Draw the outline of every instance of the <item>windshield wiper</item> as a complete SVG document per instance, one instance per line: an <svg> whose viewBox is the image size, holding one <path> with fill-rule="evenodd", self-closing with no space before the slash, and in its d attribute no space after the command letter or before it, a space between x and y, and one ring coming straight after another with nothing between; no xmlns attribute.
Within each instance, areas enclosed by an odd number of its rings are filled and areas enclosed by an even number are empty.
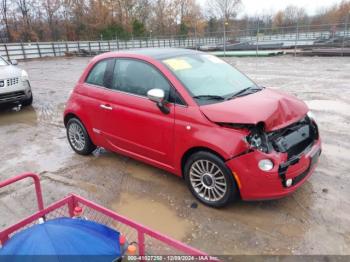
<svg viewBox="0 0 350 262"><path fill-rule="evenodd" d="M229 96L228 100L231 99L232 99L236 97L242 96L243 94L245 95L250 94L263 89L262 87L255 86L251 86L246 88L245 88L235 93L230 97ZM249 91L251 92L246 92Z"/></svg>
<svg viewBox="0 0 350 262"><path fill-rule="evenodd" d="M193 98L198 99L210 99L221 100L225 100L225 97L220 96L216 95L200 95L196 96L193 96Z"/></svg>

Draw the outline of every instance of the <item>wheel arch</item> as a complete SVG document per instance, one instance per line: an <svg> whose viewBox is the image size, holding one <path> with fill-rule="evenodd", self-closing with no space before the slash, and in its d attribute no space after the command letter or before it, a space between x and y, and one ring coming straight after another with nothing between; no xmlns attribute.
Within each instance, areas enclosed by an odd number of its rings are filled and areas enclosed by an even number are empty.
<svg viewBox="0 0 350 262"><path fill-rule="evenodd" d="M66 115L65 113L64 120L64 126L67 127L68 121L73 118L77 118L80 122L82 122L81 120L76 114L72 113L67 113Z"/></svg>
<svg viewBox="0 0 350 262"><path fill-rule="evenodd" d="M183 155L181 159L181 177L184 178L184 167L186 162L189 158L192 155L198 152L202 151L211 153L215 155L220 158L224 163L225 161L225 160L223 156L221 155L216 151L207 147L193 147L189 149L188 149Z"/></svg>
<svg viewBox="0 0 350 262"><path fill-rule="evenodd" d="M80 114L80 111L74 110L68 110L70 111L65 111L64 116L64 125L66 129L67 127L67 125L70 119L75 118L78 120L79 120L86 130L92 142L96 145L99 144L96 142L98 142L96 137L92 129L89 118L87 118L84 114Z"/></svg>
<svg viewBox="0 0 350 262"><path fill-rule="evenodd" d="M234 193L231 195L230 199L232 200L241 198L241 194L240 190L239 181L237 181L237 178L230 168L230 167L226 165L226 161L224 157L221 154L214 150L210 148L206 147L192 147L186 151L181 160L181 176L185 181L184 169L186 161L190 158L190 156L198 152L206 152L211 153L216 156L223 161L223 163L227 168L230 171L228 175L230 175L232 179L231 181L233 182L233 186L235 189Z"/></svg>

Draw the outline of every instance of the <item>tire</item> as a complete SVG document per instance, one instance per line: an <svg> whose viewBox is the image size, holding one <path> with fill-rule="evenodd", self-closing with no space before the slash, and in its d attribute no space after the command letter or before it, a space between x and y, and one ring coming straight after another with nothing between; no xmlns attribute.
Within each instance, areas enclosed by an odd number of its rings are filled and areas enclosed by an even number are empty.
<svg viewBox="0 0 350 262"><path fill-rule="evenodd" d="M26 106L24 107L32 105L33 99L33 95L31 94L30 98L29 98L25 100L21 103L23 107L24 106Z"/></svg>
<svg viewBox="0 0 350 262"><path fill-rule="evenodd" d="M225 164L221 158L212 153L204 151L200 151L190 156L186 162L184 168L184 174L187 185L194 196L201 202L209 206L218 208L225 206L234 200L238 198L239 194L238 188L230 170Z"/></svg>
<svg viewBox="0 0 350 262"><path fill-rule="evenodd" d="M96 148L96 147L92 142L83 124L76 118L71 118L68 122L66 127L67 137L68 140L70 145L75 152L81 155L88 155L92 153Z"/></svg>

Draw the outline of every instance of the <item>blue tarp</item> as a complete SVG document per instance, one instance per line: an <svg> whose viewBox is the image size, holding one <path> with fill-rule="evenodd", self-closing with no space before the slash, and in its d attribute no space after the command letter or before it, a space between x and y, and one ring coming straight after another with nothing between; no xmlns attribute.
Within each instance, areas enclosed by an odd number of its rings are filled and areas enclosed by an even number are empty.
<svg viewBox="0 0 350 262"><path fill-rule="evenodd" d="M97 257L106 258L110 261L121 256L121 252L119 242L119 232L116 231L106 226L89 220L66 218L57 218L46 222L42 224L38 224L24 230L14 235L0 250L0 259L7 257L15 256L36 257L35 262L40 256L50 258L51 261L66 261L68 256L77 258L83 256L82 261L86 261L88 256L94 256L98 261ZM72 261L77 259L68 259Z"/></svg>

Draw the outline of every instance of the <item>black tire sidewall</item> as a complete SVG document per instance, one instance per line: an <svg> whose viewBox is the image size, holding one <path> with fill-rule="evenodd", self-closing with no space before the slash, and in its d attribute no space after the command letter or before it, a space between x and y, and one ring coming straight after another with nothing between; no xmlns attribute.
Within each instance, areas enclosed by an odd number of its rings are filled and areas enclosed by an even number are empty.
<svg viewBox="0 0 350 262"><path fill-rule="evenodd" d="M66 133L68 141L73 150L77 153L81 155L88 155L92 153L92 152L96 147L92 142L83 124L76 118L71 118L68 122L67 124ZM83 149L81 150L77 150L72 144L69 138L69 128L72 123L76 123L77 124L81 127L86 141Z"/></svg>
<svg viewBox="0 0 350 262"><path fill-rule="evenodd" d="M33 101L33 96L31 93L31 96L27 99L22 102L23 107L24 106L28 106L32 105Z"/></svg>
<svg viewBox="0 0 350 262"><path fill-rule="evenodd" d="M195 153L189 157L185 164L184 169L184 175L187 185L194 196L201 202L209 206L218 208L226 206L228 204L238 197L239 194L237 186L230 169L229 169L221 158L212 153L204 151L199 152ZM217 165L222 171L225 177L228 189L225 194L223 198L218 201L214 202L205 200L201 198L193 188L190 181L189 172L191 165L198 160L207 160L211 161Z"/></svg>

